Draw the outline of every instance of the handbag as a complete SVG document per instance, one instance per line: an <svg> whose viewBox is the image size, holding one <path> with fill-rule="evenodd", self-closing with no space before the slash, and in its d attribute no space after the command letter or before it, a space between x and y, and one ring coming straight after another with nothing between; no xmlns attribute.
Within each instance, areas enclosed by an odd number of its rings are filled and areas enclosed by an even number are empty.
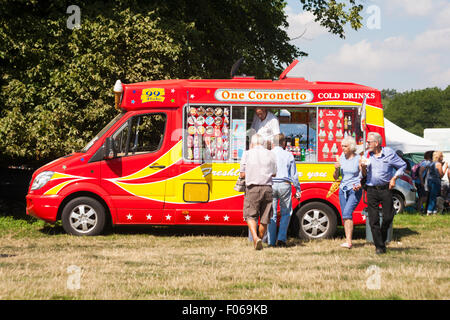
<svg viewBox="0 0 450 320"><path fill-rule="evenodd" d="M238 192L244 192L245 190L245 178L238 177L238 178L234 187L234 190Z"/></svg>

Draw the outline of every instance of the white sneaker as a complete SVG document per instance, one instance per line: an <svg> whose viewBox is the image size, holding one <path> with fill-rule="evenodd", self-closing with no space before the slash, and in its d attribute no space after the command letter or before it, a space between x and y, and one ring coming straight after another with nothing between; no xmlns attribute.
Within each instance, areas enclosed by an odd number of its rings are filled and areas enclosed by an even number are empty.
<svg viewBox="0 0 450 320"><path fill-rule="evenodd" d="M351 249L352 247L352 245L350 245L347 243L342 243L344 244L339 245L344 248Z"/></svg>

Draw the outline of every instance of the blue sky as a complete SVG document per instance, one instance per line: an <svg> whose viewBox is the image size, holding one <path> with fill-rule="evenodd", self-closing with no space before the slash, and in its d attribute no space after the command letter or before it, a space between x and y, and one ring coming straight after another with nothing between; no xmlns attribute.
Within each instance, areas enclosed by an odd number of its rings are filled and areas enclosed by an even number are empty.
<svg viewBox="0 0 450 320"><path fill-rule="evenodd" d="M308 57L299 59L300 63L287 76L301 76L310 81L332 81L353 82L381 89L391 88L401 92L409 90L433 87L446 88L450 83L450 0L361 0L364 7L362 14L363 18L363 27L356 31L347 26L345 40L329 33L317 23L311 13L303 11L299 0L287 0L286 12L290 26L287 32L292 39L304 33L300 39L292 41L299 49L308 53Z"/></svg>

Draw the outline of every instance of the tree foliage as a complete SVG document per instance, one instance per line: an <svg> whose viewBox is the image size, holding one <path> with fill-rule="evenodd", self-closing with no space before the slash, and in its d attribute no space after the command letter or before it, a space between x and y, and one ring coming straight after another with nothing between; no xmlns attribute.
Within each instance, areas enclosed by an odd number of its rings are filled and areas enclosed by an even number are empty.
<svg viewBox="0 0 450 320"><path fill-rule="evenodd" d="M315 15L315 21L318 22L330 32L337 35L341 38L345 38L345 32L344 28L347 23L355 30L362 28L362 17L360 14L363 8L362 1L354 0L343 1L329 0L299 0L303 5L303 10L310 11Z"/></svg>
<svg viewBox="0 0 450 320"><path fill-rule="evenodd" d="M246 59L238 72L253 75L259 78L275 78L295 58L306 54L289 42L284 0L176 0L166 1L146 0L93 1L81 0L76 3L81 12L80 28L70 30L66 23L72 13L67 13L68 3L62 0L48 1L26 0L0 0L0 106L0 163L41 163L62 155L81 149L114 115L112 86L117 78L125 83L174 78L228 78L231 66L240 56ZM318 10L321 21L330 27L331 32L342 35L339 25L346 21L356 21L353 13L342 18L342 8L330 1L331 6L326 11ZM302 0L303 4L312 3L308 8L323 8L323 1Z"/></svg>
<svg viewBox="0 0 450 320"><path fill-rule="evenodd" d="M385 117L399 126L408 131L417 135L422 136L425 128L448 128L450 123L450 86L443 90L438 88L429 88L421 90L415 90L402 93L396 93L387 97L382 101L385 109ZM394 92L390 91L391 95Z"/></svg>

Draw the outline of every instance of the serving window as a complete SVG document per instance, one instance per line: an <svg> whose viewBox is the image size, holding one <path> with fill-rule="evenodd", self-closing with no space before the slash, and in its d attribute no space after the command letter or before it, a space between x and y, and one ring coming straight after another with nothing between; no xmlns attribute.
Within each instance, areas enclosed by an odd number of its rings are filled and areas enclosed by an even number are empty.
<svg viewBox="0 0 450 320"><path fill-rule="evenodd" d="M301 108L279 109L274 113L278 117L280 124L280 131L286 136L286 150L292 153L296 161L307 162L315 162L317 158L317 144L316 121L316 108Z"/></svg>
<svg viewBox="0 0 450 320"><path fill-rule="evenodd" d="M298 108L266 108L278 118L281 133L286 136L286 150L292 153L297 162L334 162L342 152L341 141L347 136L353 136L358 144L362 144L363 135L360 126L360 119L357 108L339 107L330 106L324 107L309 106ZM184 125L184 139L183 156L186 161L199 162L203 161L222 162L239 162L244 152L249 146L252 122L255 116L255 109L262 106L199 105L190 105L185 108Z"/></svg>

